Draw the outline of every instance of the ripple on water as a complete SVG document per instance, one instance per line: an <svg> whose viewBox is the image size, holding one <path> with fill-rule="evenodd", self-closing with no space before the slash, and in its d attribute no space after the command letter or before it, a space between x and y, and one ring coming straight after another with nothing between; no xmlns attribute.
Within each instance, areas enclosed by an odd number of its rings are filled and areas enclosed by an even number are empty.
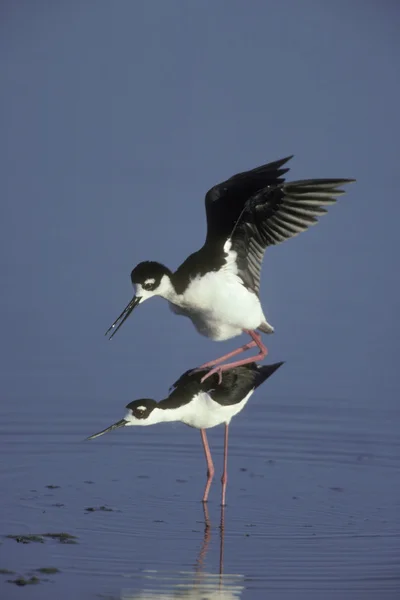
<svg viewBox="0 0 400 600"><path fill-rule="evenodd" d="M220 570L221 540L219 526L219 476L215 480L210 496L211 542L207 538L200 501L204 483L204 461L198 432L178 424L145 429L120 431L86 443L83 438L113 421L106 415L41 415L38 409L20 423L18 412L1 416L0 452L8 457L0 466L1 527L4 533L52 531L68 531L79 536L78 546L51 545L52 561L71 578L83 577L93 581L92 590L110 589L110 595L118 593L120 598L197 598L265 598L265 590L287 591L290 598L311 597L311 591L323 591L325 597L354 598L357 590L365 598L394 598L399 587L400 523L397 476L400 460L396 411L371 409L342 402L318 401L300 405L258 401L233 421L230 440L228 502L224 525L225 573L238 573L221 577ZM34 568L37 553L7 540L1 549L9 548L28 568ZM221 467L223 432L221 427L208 433L218 473ZM87 512L87 507L108 507L112 510ZM200 554L204 563L196 572Z"/></svg>

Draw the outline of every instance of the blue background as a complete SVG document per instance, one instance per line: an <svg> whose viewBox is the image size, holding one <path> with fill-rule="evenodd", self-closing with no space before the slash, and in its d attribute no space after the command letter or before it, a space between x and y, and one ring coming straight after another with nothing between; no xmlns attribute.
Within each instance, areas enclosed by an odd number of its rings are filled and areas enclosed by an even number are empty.
<svg viewBox="0 0 400 600"><path fill-rule="evenodd" d="M3 2L0 41L2 143L0 151L2 324L0 381L3 399L20 403L69 403L74 411L97 400L107 402L111 412L137 396L162 397L176 376L188 368L220 355L242 343L242 337L218 344L199 336L188 320L175 317L161 298L143 305L110 343L102 335L132 296L129 274L134 264L147 259L159 260L173 268L202 244L205 236L204 195L209 187L239 171L292 154L290 179L322 177L355 177L357 181L314 229L267 252L260 295L268 318L277 333L268 339L271 361L287 360L284 376L271 380L270 389L280 396L353 398L366 403L379 403L399 392L398 363L399 338L398 227L399 52L398 25L399 9L394 2L320 2L162 1L120 2Z"/></svg>

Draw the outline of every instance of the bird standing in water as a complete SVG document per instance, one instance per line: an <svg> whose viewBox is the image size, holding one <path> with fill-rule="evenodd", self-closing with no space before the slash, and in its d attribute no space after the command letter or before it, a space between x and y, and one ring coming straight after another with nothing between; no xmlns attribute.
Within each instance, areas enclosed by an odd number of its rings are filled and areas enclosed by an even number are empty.
<svg viewBox="0 0 400 600"><path fill-rule="evenodd" d="M228 444L228 432L231 419L244 408L253 392L257 388L281 366L283 362L273 364L261 366L253 363L231 369L224 377L223 381L219 384L219 375L214 373L211 377L204 380L204 371L197 370L184 373L172 387L172 390L168 397L158 402L152 399L139 399L129 403L126 407L128 411L124 418L103 430L86 438L91 440L115 429L127 426L147 426L159 423L179 421L200 431L207 464L207 481L202 501L207 502L210 488L215 471L205 429L225 423L224 454L224 463L222 479L222 496L221 503L224 507L226 500Z"/></svg>
<svg viewBox="0 0 400 600"><path fill-rule="evenodd" d="M285 183L283 176L289 169L283 167L291 156L236 175L210 189L205 198L207 221L207 237L202 249L189 256L174 272L159 262L141 262L132 270L131 279L136 294L106 333L112 338L131 313L135 307L154 296L160 296L166 299L174 313L190 318L199 333L216 341L223 341L247 332L252 341L217 359L204 364L199 369L213 367L203 375L204 380L217 372L221 381L221 373L238 366L262 360L268 351L261 338L261 333L270 334L275 330L265 317L259 297L261 269L264 253L267 247L275 245L295 236L317 222L317 218L327 212L326 207L334 203L337 197L345 193L339 187L355 180L349 179L311 179ZM258 347L259 353L255 356L218 366L222 362L254 347Z"/></svg>

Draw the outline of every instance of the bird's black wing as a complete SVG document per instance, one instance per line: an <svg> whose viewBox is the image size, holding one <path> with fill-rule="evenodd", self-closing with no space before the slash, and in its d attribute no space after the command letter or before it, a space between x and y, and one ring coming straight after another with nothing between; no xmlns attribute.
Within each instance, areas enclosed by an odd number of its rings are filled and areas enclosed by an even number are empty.
<svg viewBox="0 0 400 600"><path fill-rule="evenodd" d="M207 192L205 199L207 222L207 235L203 247L198 251L192 254L181 264L173 275L173 283L178 294L183 293L193 276L205 274L210 271L218 271L225 263L224 244L231 235L234 228L240 221L249 200L262 190L282 184L284 180L283 176L289 169L281 167L292 157L288 157L283 159L260 166L252 170L236 174L226 181L216 185Z"/></svg>
<svg viewBox="0 0 400 600"><path fill-rule="evenodd" d="M224 373L220 384L218 374L213 375L201 383L201 379L210 369L208 368L200 370L187 370L170 388L170 392L169 397L159 403L159 408L174 408L187 403L196 395L203 392L209 394L213 400L222 405L233 405L239 403L247 394L252 389L262 382L258 383L261 373L255 363L235 368Z"/></svg>
<svg viewBox="0 0 400 600"><path fill-rule="evenodd" d="M249 171L236 174L227 180L212 187L205 196L205 204L207 220L207 233L206 244L212 244L221 240L225 241L232 231L246 205L247 201L260 191L271 186L281 185L284 181L283 175L290 169L281 167L293 157L289 156L283 159L260 166Z"/></svg>
<svg viewBox="0 0 400 600"><path fill-rule="evenodd" d="M239 275L247 287L258 294L259 290L262 263L265 251L268 246L279 244L289 238L295 236L317 222L317 218L327 212L326 207L336 202L336 197L345 193L339 186L355 181L350 179L316 179L298 181L269 186L259 191L248 200L242 213L231 233L232 250L236 252Z"/></svg>
<svg viewBox="0 0 400 600"><path fill-rule="evenodd" d="M266 365L260 365L252 363L234 368L223 373L221 384L219 381L219 375L215 374L208 378L201 384L201 379L209 370L209 368L197 371L188 370L171 386L169 397L158 403L158 408L176 408L190 402L193 397L201 392L208 393L214 401L223 406L228 406L240 403L247 395L252 390L258 387L280 367L285 363L281 362L272 364Z"/></svg>

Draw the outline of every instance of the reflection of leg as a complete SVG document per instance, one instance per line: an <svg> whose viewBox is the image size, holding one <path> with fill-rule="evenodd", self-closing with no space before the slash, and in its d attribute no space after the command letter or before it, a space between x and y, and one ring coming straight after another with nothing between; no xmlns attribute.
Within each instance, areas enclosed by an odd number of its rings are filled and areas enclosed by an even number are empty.
<svg viewBox="0 0 400 600"><path fill-rule="evenodd" d="M250 349L257 345L255 341L253 340L233 351L217 359L208 362L203 364L195 369L195 371L201 370L205 368L211 367L237 355Z"/></svg>
<svg viewBox="0 0 400 600"><path fill-rule="evenodd" d="M223 574L223 569L224 549L224 545L225 523L225 507L223 504L221 507L220 535L220 556L219 575L222 576ZM219 583L222 583L221 579Z"/></svg>
<svg viewBox="0 0 400 600"><path fill-rule="evenodd" d="M253 342L248 343L253 345L252 347L256 345L260 351L256 356L250 357L220 366L217 366L211 369L201 380L203 383L207 378L216 373L218 373L221 379L222 373L236 367L241 366L262 360L267 356L268 350L261 340L261 336L257 332L248 330L250 331L245 331L253 338Z"/></svg>
<svg viewBox="0 0 400 600"><path fill-rule="evenodd" d="M207 503L210 488L215 471L208 442L205 429L200 429L201 436L205 455L207 464L207 481L202 501Z"/></svg>
<svg viewBox="0 0 400 600"><path fill-rule="evenodd" d="M226 501L226 489L228 477L227 470L227 466L228 444L228 438L229 424L225 424L224 448L224 460L223 473L221 478L222 488L222 498L221 505L225 507Z"/></svg>
<svg viewBox="0 0 400 600"><path fill-rule="evenodd" d="M203 502L204 521L205 521L204 535L202 547L201 547L198 558L196 562L196 571L199 572L202 570L205 557L207 553L211 537L211 523L209 517L208 507L206 502Z"/></svg>

